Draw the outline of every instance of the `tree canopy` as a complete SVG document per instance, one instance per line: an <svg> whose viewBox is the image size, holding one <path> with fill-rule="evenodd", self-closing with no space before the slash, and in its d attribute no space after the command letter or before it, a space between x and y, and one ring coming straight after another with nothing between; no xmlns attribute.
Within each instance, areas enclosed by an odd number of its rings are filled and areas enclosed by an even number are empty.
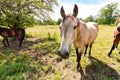
<svg viewBox="0 0 120 80"><path fill-rule="evenodd" d="M108 4L99 11L98 14L97 22L100 24L109 24L109 25L114 23L116 19L115 19L118 14L119 14L118 3L112 3Z"/></svg>
<svg viewBox="0 0 120 80"><path fill-rule="evenodd" d="M5 25L5 26L9 25L14 26L16 24L20 26L26 26L31 25L33 24L35 20L34 19L36 18L42 20L46 20L50 18L49 13L54 11L53 10L54 5L58 5L57 2L57 0L0 0L0 25Z"/></svg>
<svg viewBox="0 0 120 80"><path fill-rule="evenodd" d="M85 20L86 22L90 22L94 21L94 19L92 15L88 16Z"/></svg>

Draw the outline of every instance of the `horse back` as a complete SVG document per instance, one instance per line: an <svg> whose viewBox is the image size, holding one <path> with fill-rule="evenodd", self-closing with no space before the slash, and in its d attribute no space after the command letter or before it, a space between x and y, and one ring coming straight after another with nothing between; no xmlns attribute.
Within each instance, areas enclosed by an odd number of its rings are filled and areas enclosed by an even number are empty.
<svg viewBox="0 0 120 80"><path fill-rule="evenodd" d="M14 29L4 28L1 30L1 36L4 37L14 37L16 35L14 31Z"/></svg>
<svg viewBox="0 0 120 80"><path fill-rule="evenodd" d="M89 43L93 43L95 40L98 34L99 27L98 27L97 23L93 22L87 22L86 25L88 28L89 35L87 43L88 42Z"/></svg>
<svg viewBox="0 0 120 80"><path fill-rule="evenodd" d="M9 28L11 29L7 28L1 28L0 31L0 35L3 37L10 37L21 36L25 36L25 30L21 28Z"/></svg>

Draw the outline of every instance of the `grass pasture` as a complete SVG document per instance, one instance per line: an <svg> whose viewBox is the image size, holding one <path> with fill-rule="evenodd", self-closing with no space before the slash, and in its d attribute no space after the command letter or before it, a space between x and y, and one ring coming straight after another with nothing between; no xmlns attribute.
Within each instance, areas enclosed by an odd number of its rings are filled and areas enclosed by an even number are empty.
<svg viewBox="0 0 120 80"><path fill-rule="evenodd" d="M36 27L26 29L26 37L21 48L18 47L18 41L14 41L10 40L10 46L5 48L2 43L2 37L0 37L0 80L80 80L82 76L81 76L79 72L76 71L76 64L77 66L76 59L76 55L73 46L71 48L71 54L69 58L70 59L65 60L60 58L57 54L57 51L59 47L60 43L60 37L59 30L58 26L34 26ZM99 28L99 33L97 38L94 44L93 43L92 53L92 57L90 58L82 56L81 63L83 70L86 76L86 80L120 80L120 57L119 50L114 50L111 56L113 57L111 58L110 59L107 55L111 48L113 39L112 32L114 28L114 26L100 25ZM120 49L120 46L117 47Z"/></svg>

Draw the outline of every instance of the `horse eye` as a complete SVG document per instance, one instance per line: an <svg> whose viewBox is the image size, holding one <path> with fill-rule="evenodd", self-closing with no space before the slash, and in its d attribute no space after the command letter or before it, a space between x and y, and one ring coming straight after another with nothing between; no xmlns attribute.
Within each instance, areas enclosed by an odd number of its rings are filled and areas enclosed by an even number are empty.
<svg viewBox="0 0 120 80"><path fill-rule="evenodd" d="M75 30L77 26L74 26L74 28Z"/></svg>

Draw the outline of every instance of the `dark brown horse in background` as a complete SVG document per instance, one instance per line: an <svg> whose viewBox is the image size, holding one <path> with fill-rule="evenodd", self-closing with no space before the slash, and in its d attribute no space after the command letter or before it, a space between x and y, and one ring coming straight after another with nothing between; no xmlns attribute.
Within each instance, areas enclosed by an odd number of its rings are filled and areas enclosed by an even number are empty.
<svg viewBox="0 0 120 80"><path fill-rule="evenodd" d="M115 29L113 31L114 41L113 39L113 44L109 53L108 54L109 58L110 56L111 55L113 50L118 47L118 46L120 39L120 14L118 17L118 21L117 19L118 23L117 27L115 27Z"/></svg>
<svg viewBox="0 0 120 80"><path fill-rule="evenodd" d="M0 26L0 34L3 38L3 43L6 48L6 43L9 47L8 37L13 37L18 38L20 42L19 47L21 47L23 41L25 36L25 30L21 28L17 27L13 28L1 28Z"/></svg>

